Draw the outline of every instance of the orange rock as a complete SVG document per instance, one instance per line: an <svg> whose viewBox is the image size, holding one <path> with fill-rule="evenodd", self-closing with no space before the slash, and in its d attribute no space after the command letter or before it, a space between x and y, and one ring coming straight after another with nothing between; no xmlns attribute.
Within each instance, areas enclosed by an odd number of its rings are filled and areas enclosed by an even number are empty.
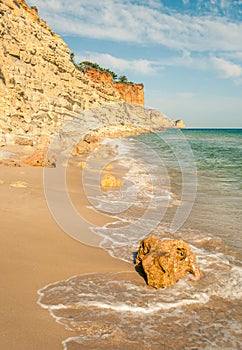
<svg viewBox="0 0 242 350"><path fill-rule="evenodd" d="M111 174L103 174L100 181L101 187L106 188L117 188L121 187L123 183L122 179L118 178Z"/></svg>
<svg viewBox="0 0 242 350"><path fill-rule="evenodd" d="M131 104L144 105L144 88L143 84L128 84L116 83L115 86L116 90L117 89L121 96L124 101Z"/></svg>
<svg viewBox="0 0 242 350"><path fill-rule="evenodd" d="M56 165L56 159L54 155L52 154L47 154L48 152L48 147L43 147L45 148L37 149L34 152L34 153L29 156L25 157L23 160L24 163L30 166L50 167L55 167Z"/></svg>
<svg viewBox="0 0 242 350"><path fill-rule="evenodd" d="M111 85L120 95L123 101L127 102L127 103L139 105L144 105L144 88L143 84L122 83L118 83L114 82L112 75L107 72L103 71L101 71L91 68L90 68L85 71L85 75L90 79L96 83L106 85Z"/></svg>
<svg viewBox="0 0 242 350"><path fill-rule="evenodd" d="M86 166L86 162L79 162L78 161L77 166L82 169L86 168L87 164Z"/></svg>
<svg viewBox="0 0 242 350"><path fill-rule="evenodd" d="M113 169L113 165L111 163L105 166L105 170L109 170L108 171Z"/></svg>
<svg viewBox="0 0 242 350"><path fill-rule="evenodd" d="M162 241L156 237L150 236L140 242L140 246L136 260L136 269L144 272L147 280L147 284L155 288L165 287L174 285L179 280L185 277L188 272L193 273L197 280L203 276L196 262L196 257L189 246L183 240L170 240Z"/></svg>
<svg viewBox="0 0 242 350"><path fill-rule="evenodd" d="M99 71L99 70L92 68L90 68L85 71L85 75L90 79L96 83L111 84L113 84L113 79L112 75L107 72L103 71Z"/></svg>
<svg viewBox="0 0 242 350"><path fill-rule="evenodd" d="M75 156L80 156L86 154L95 150L99 145L99 143L97 142L92 142L90 138L90 142L88 142L84 140L82 140L76 144L73 148L72 155Z"/></svg>

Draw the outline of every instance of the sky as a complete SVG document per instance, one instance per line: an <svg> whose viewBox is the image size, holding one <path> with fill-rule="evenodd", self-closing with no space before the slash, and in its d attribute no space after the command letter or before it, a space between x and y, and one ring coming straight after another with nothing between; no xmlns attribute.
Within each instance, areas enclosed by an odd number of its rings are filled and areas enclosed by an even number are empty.
<svg viewBox="0 0 242 350"><path fill-rule="evenodd" d="M27 0L28 5L37 7L40 15L56 33L60 35L74 53L76 63L86 60L98 63L102 67L112 69L118 76L125 75L131 81L144 84L145 92L145 107L154 108L165 114L172 119L182 119L188 127L242 127L242 0L129 0Z"/></svg>

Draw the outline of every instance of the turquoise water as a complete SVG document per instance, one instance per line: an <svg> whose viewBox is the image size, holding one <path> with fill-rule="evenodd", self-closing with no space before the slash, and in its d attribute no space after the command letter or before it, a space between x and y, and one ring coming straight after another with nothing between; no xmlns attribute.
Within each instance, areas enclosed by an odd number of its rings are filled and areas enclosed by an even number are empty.
<svg viewBox="0 0 242 350"><path fill-rule="evenodd" d="M225 190L233 192L242 191L242 129L209 129L205 130L184 130L183 132L192 148L194 154L199 175L208 177L216 181L220 184L221 191Z"/></svg>
<svg viewBox="0 0 242 350"><path fill-rule="evenodd" d="M207 229L212 234L220 237L230 244L234 245L235 247L242 248L242 234L241 230L242 218L242 130L226 129L218 130L191 130L183 131L193 151L196 161L198 176L198 191L196 205L191 220L195 226L203 230ZM201 215L198 213L200 209L206 212L203 221Z"/></svg>
<svg viewBox="0 0 242 350"><path fill-rule="evenodd" d="M242 292L242 230L242 130L214 129L187 129L145 134L120 140L107 140L104 146L116 151L109 156L100 149L90 157L88 165L83 176L83 184L86 195L96 210L103 211L118 219L117 223L108 224L104 227L92 227L93 231L104 239L100 245L116 258L129 262L133 267L133 255L137 250L140 240L153 233L162 239L170 238L181 239L190 244L197 257L197 261L205 277L195 283L191 275L170 288L156 290L138 282L133 273L100 274L98 273L75 276L65 281L58 281L39 290L39 304L50 311L52 316L67 329L74 331L63 343L64 349L104 349L175 350L194 349L217 350L241 350ZM99 179L96 175L99 164L112 165L115 170L122 169L124 186L119 190L104 192L97 190Z"/></svg>
<svg viewBox="0 0 242 350"><path fill-rule="evenodd" d="M181 131L191 147L196 163L198 174L212 178L222 182L232 183L231 190L242 189L242 129L183 129ZM160 138L161 133L153 134L140 135L138 138L147 143L159 152L166 160L168 165L174 165L175 162L169 147L165 147ZM177 142L179 147L179 136L175 130L170 130L166 133L171 133L175 138L177 134Z"/></svg>
<svg viewBox="0 0 242 350"><path fill-rule="evenodd" d="M196 199L190 216L185 226L208 232L213 235L221 237L227 242L237 247L242 247L242 236L241 232L242 216L242 129L184 129L182 132L190 146L195 160L197 177L197 186ZM171 150L170 145L162 141L159 134L148 134L139 136L141 140L150 146L151 145L162 157L170 171L171 177L175 182L179 182L180 167L174 154ZM176 139L178 148L181 140L180 134L173 130L169 130L170 137Z"/></svg>

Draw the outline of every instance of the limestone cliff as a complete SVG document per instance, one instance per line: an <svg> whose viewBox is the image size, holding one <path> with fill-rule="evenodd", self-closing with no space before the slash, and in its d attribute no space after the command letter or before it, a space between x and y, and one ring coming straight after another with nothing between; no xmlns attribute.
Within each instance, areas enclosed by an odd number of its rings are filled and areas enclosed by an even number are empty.
<svg viewBox="0 0 242 350"><path fill-rule="evenodd" d="M28 7L24 0L0 0L0 134L0 146L10 142L13 138L21 144L33 144L34 141L49 140L52 135L70 120L77 119L79 124L84 125L91 120L93 129L99 125L104 126L104 120L106 125L131 124L143 124L150 130L166 127L176 126L158 111L144 111L142 107L144 103L144 90L142 84L121 84L114 81L112 75L105 73L100 74L95 71L83 71L73 63L72 53L64 41L50 29L44 20L40 19L37 9ZM105 105L113 105L106 120L103 115L108 112L104 109L98 117L85 115L85 121L82 112ZM126 114L128 107L125 103L132 104L142 110ZM18 138L25 136L25 140ZM146 116L141 118L142 113Z"/></svg>
<svg viewBox="0 0 242 350"><path fill-rule="evenodd" d="M186 128L186 126L184 122L182 122L184 121L180 119L178 120L172 120L173 126L174 128L183 129L181 128Z"/></svg>
<svg viewBox="0 0 242 350"><path fill-rule="evenodd" d="M78 70L72 62L70 50L60 36L56 35L43 20L39 18L37 9L28 7L24 0L0 0L0 101L0 130L16 134L31 134L36 135L45 134L50 135L67 120L88 108L111 102L118 102L122 101L120 94L113 86L113 82L106 80L105 84L101 82L95 82L82 72Z"/></svg>

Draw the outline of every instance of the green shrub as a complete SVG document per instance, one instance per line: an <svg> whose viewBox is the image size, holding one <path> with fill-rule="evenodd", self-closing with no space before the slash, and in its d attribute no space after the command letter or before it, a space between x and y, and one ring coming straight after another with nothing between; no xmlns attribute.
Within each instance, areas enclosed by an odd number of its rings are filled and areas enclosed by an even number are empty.
<svg viewBox="0 0 242 350"><path fill-rule="evenodd" d="M80 71L84 72L88 70L89 69L94 69L100 72L106 72L106 73L111 75L114 81L118 83L129 84L135 84L132 82L128 81L127 77L124 75L123 75L119 77L118 76L116 73L107 68L100 67L97 63L92 62L88 61L83 61L78 64L76 64L76 66Z"/></svg>

